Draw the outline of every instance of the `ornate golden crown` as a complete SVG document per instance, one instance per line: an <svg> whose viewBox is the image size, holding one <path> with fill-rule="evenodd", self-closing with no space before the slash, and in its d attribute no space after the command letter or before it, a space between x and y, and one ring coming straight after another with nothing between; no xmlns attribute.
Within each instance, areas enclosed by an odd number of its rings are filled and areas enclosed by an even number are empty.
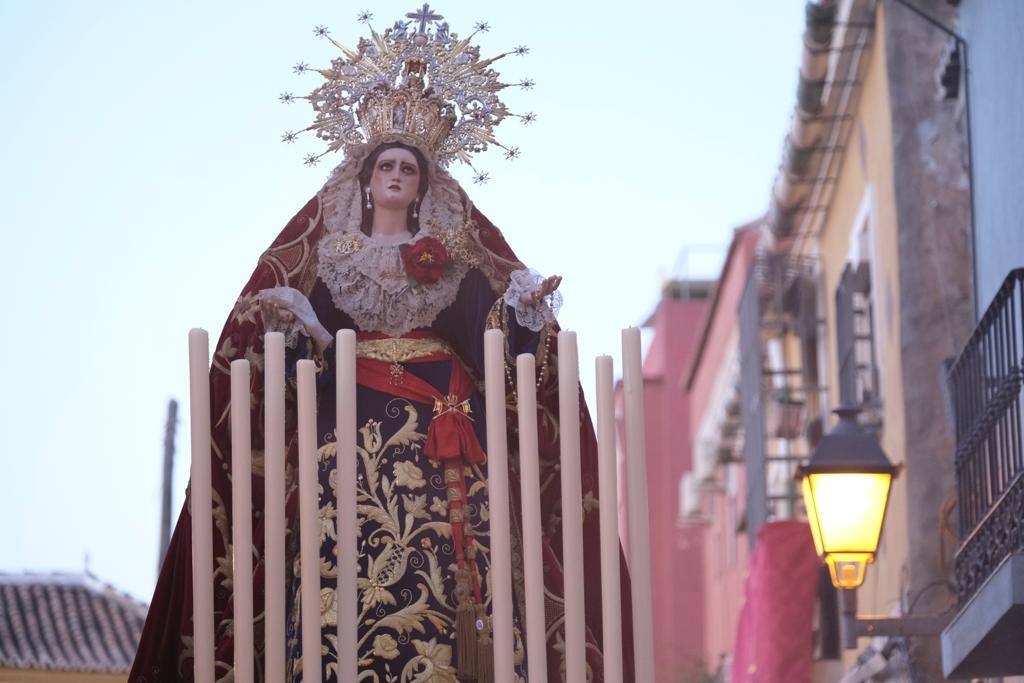
<svg viewBox="0 0 1024 683"><path fill-rule="evenodd" d="M354 52L332 38L325 26L315 27L314 33L331 41L344 55L333 59L329 69L313 69L301 62L292 69L299 74L316 70L326 81L304 98L285 92L278 98L287 104L297 99L309 99L316 114L313 124L299 132L286 132L281 139L293 143L301 132L312 131L329 145L323 153L306 155L306 164L312 165L329 152L352 149L368 143L397 139L414 145L443 166L457 159L472 166L471 155L486 150L490 144L503 148L509 160L520 155L517 147L505 147L494 138L493 129L509 115L530 124L536 117L531 113L520 115L509 112L496 93L512 84L528 90L535 84L529 78L513 84L500 82L491 64L510 54L525 55L529 50L523 46L481 61L479 48L469 42L478 33L489 30L487 23L479 22L465 40L450 32L448 22L430 26L445 18L425 4L420 9L406 14L407 21L397 21L381 35L371 28L371 38L361 38ZM373 15L364 11L357 18L368 25ZM476 172L475 181L485 182L489 174Z"/></svg>

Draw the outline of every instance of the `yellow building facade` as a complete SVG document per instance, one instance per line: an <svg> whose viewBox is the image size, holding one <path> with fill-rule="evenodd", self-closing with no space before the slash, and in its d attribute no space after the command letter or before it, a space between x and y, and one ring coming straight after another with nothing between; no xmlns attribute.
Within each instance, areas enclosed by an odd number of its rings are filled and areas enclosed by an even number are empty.
<svg viewBox="0 0 1024 683"><path fill-rule="evenodd" d="M841 162L833 196L818 236L800 246L817 262L823 290L822 306L825 317L825 341L837 339L837 314L834 293L848 264L870 263L873 335L880 384L877 398L881 405L881 446L895 465L905 464L900 328L899 324L899 269L889 93L884 42L875 40L865 63L861 96L853 117L853 130ZM907 502L906 477L898 477L892 487L885 527L875 566L870 568L860 594L861 610L875 614L893 614L900 604L901 576L907 563ZM836 377L835 369L840 366L836 343L823 343L829 380ZM834 407L841 404L838 381L828 382L828 405ZM878 10L876 35L884 35L884 10ZM849 660L857 653L847 652L845 659Z"/></svg>
<svg viewBox="0 0 1024 683"><path fill-rule="evenodd" d="M936 614L950 610L957 600L949 587L956 536L948 517L954 503L952 425L943 405L943 360L955 355L970 332L970 262L960 255L970 226L961 106L938 87L948 37L899 2L810 2L800 91L781 171L773 189L765 258L778 262L780 311L790 310L784 321L766 330L764 342L782 348L783 367L801 369L787 380L805 395L805 438L799 449L807 455L836 421L830 412L841 405L857 405L862 426L876 435L889 460L904 469L893 485L878 553L858 591L859 613L884 616ZM898 640L900 652L868 637L840 653L844 683L897 680L913 671L917 681L941 681L941 656L936 635ZM813 323L802 308L813 306Z"/></svg>

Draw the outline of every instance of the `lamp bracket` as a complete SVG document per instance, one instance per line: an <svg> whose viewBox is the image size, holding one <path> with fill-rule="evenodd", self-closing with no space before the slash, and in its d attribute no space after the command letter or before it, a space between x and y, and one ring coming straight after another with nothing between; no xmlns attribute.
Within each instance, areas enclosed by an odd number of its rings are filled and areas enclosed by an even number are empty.
<svg viewBox="0 0 1024 683"><path fill-rule="evenodd" d="M864 616L855 618L857 636L873 637L882 636L894 637L917 636L938 636L949 621L947 615L936 615L914 616L913 615L898 617Z"/></svg>
<svg viewBox="0 0 1024 683"><path fill-rule="evenodd" d="M842 589L841 594L842 624L841 630L844 649L857 649L857 637L938 637L950 620L951 613L918 616L912 615L895 617L877 616L857 617L857 604L856 589Z"/></svg>

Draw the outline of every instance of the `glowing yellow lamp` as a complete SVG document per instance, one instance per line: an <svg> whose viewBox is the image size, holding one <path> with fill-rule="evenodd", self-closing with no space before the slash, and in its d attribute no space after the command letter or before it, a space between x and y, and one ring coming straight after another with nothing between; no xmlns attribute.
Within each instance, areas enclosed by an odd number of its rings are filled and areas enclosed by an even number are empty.
<svg viewBox="0 0 1024 683"><path fill-rule="evenodd" d="M822 438L809 463L799 468L805 505L816 551L829 568L833 584L839 588L854 589L863 583L867 564L873 561L878 545L886 510L892 479L899 473L881 449L876 438L862 430L856 419L859 409L841 408L835 411L841 417L837 426Z"/></svg>

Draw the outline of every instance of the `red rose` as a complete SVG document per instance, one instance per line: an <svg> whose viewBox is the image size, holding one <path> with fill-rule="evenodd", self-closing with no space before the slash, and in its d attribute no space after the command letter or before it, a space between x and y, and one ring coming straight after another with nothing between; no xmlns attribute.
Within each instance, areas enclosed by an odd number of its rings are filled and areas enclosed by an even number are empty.
<svg viewBox="0 0 1024 683"><path fill-rule="evenodd" d="M402 249L402 260L407 275L418 284L433 284L438 282L449 263L449 259L447 251L443 244L433 237L426 236Z"/></svg>

